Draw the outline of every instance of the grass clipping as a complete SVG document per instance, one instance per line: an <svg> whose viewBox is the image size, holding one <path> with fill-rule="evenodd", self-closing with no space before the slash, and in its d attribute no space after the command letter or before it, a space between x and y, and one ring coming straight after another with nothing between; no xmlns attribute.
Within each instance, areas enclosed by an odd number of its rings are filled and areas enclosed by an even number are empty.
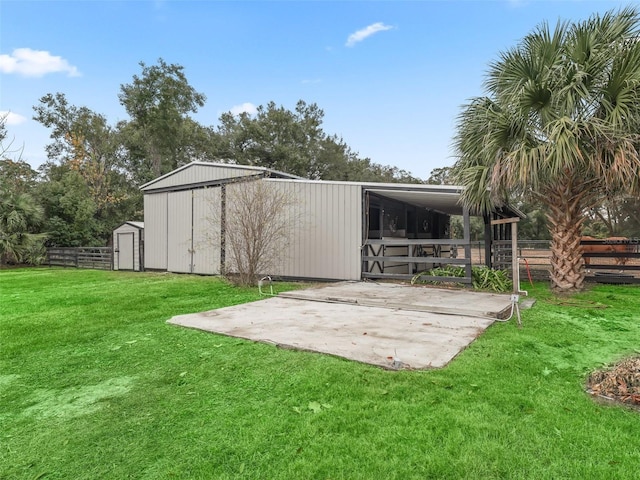
<svg viewBox="0 0 640 480"><path fill-rule="evenodd" d="M594 372L589 377L587 385L590 393L599 397L640 408L640 356L636 356L622 361L607 369Z"/></svg>

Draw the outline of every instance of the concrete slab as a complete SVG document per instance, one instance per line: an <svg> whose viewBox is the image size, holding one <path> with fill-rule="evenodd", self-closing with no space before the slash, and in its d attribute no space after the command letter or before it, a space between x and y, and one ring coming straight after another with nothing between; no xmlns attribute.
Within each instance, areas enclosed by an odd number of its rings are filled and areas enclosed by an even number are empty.
<svg viewBox="0 0 640 480"><path fill-rule="evenodd" d="M359 283L347 282L283 295L256 302L204 312L173 317L168 323L276 345L282 347L324 353L391 369L407 368L418 369L443 367L496 320L478 313L488 309L481 297L467 292L438 289L422 289L399 285L366 283L365 290ZM459 303L466 311L474 311L474 315L446 314L427 311L430 305L438 311L448 309ZM408 301L411 295L417 295L416 304L399 304L398 297ZM501 310L504 303L503 297L500 304L489 303L489 312ZM433 301L429 303L425 299L426 293L420 290L427 290ZM476 309L470 309L466 302L474 302ZM457 300L453 293L462 294ZM366 300L357 295L368 295Z"/></svg>
<svg viewBox="0 0 640 480"><path fill-rule="evenodd" d="M366 306L373 306L403 310L485 317L503 319L508 317L511 309L511 295L456 289L446 289L415 285L367 282L340 282L335 284L302 290L281 293L280 296L304 300L342 303Z"/></svg>

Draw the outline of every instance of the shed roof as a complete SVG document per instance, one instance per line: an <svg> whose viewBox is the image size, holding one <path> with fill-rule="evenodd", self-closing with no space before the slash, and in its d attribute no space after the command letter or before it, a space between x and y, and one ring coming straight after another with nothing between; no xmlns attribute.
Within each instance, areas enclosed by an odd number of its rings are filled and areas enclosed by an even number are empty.
<svg viewBox="0 0 640 480"><path fill-rule="evenodd" d="M178 168L151 181L146 183L139 188L144 191L168 188L180 185L203 184L224 179L261 174L274 178L302 179L300 177L275 170L262 167L235 164L195 161ZM192 175L188 171L198 170L197 174Z"/></svg>
<svg viewBox="0 0 640 480"><path fill-rule="evenodd" d="M116 230L126 225L129 225L134 227L135 228L140 229L144 229L144 222L136 221L126 221L120 225L114 230Z"/></svg>

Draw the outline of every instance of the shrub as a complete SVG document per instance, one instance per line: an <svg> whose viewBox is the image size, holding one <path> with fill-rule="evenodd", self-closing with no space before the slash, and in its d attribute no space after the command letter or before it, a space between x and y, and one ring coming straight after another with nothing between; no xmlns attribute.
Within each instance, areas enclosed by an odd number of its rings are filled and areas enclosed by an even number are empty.
<svg viewBox="0 0 640 480"><path fill-rule="evenodd" d="M511 291L512 287L512 282L505 270L497 270L491 269L485 266L474 266L472 269L472 287L479 290L488 290L501 293ZM465 277L465 267L449 265L447 266L434 268L428 271L420 272L412 278L411 283L427 283L437 285L449 284L450 285L462 286L463 284L456 282L444 282L435 280L431 280L427 277Z"/></svg>

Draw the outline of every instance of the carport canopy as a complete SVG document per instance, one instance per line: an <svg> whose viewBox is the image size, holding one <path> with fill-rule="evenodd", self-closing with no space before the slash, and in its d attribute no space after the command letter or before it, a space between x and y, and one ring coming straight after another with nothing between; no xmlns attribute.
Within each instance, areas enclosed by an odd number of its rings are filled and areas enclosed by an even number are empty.
<svg viewBox="0 0 640 480"><path fill-rule="evenodd" d="M465 208L461 201L461 196L464 186L439 185L382 184L367 183L363 185L364 191L388 198L396 201L450 215L465 215ZM525 214L511 205L503 205L490 212L499 218L526 218ZM469 216L483 216L483 214L469 210Z"/></svg>
<svg viewBox="0 0 640 480"><path fill-rule="evenodd" d="M524 213L509 205L503 205L486 214L466 208L462 203L461 198L464 187L448 185L431 185L385 184L367 183L362 186L365 195L371 194L407 205L429 210L450 216L454 215L463 217L463 239L465 243L470 243L470 216L482 217L485 227L484 235L485 249L485 265L492 266L492 249L491 245L495 235L495 240L504 240L511 237L503 237L503 230L495 230L492 235L491 219L511 219L515 221L527 217ZM465 254L470 255L470 251Z"/></svg>
<svg viewBox="0 0 640 480"><path fill-rule="evenodd" d="M449 215L464 215L464 208L460 201L462 191L462 187L456 186L448 186L416 185L415 188L408 188L405 184L401 187L393 188L386 186L382 188L373 184L369 184L364 187L365 191L407 204L422 208L426 208Z"/></svg>

